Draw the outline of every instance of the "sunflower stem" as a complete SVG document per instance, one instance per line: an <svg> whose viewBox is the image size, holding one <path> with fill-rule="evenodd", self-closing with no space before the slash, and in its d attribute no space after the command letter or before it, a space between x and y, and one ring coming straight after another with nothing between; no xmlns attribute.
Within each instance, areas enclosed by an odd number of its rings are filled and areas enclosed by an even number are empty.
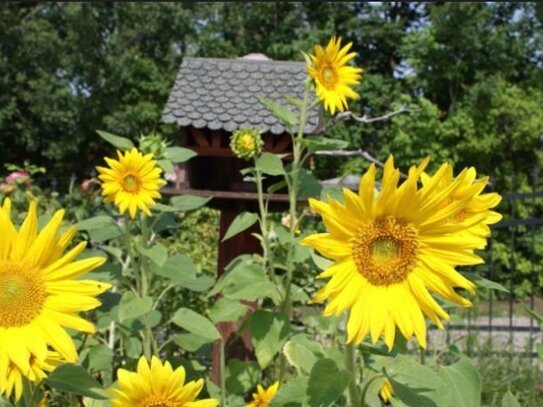
<svg viewBox="0 0 543 407"><path fill-rule="evenodd" d="M356 366L356 351L354 346L351 341L351 343L346 344L344 349L345 355L346 368L352 375L352 379L350 383L348 388L349 400L349 405L352 407L360 407L360 398L358 390L358 382Z"/></svg>
<svg viewBox="0 0 543 407"><path fill-rule="evenodd" d="M425 349L421 346L419 346L420 358L420 362L423 366L425 363Z"/></svg>
<svg viewBox="0 0 543 407"><path fill-rule="evenodd" d="M293 136L293 159L290 174L286 177L289 199L290 231L290 243L288 248L287 261L287 275L285 289L285 297L282 308L287 317L290 319L291 309L291 288L293 276L294 260L293 262L296 231L299 223L297 212L297 199L299 187L299 176L301 168L302 144L303 134L307 120L308 105L311 88L310 84L306 84L304 96L300 112L299 127L296 137Z"/></svg>
<svg viewBox="0 0 543 407"><path fill-rule="evenodd" d="M144 315L143 318L144 327L143 336L143 346L144 354L149 361L151 357L156 351L157 346L154 340L154 336L146 315ZM144 298L148 296L149 284L149 279L147 273L148 264L147 260L144 256L140 256L141 265L140 266L141 284L140 289L140 297ZM147 223L147 217L142 213L140 218L142 237L142 243L144 248L149 248L150 230Z"/></svg>
<svg viewBox="0 0 543 407"><path fill-rule="evenodd" d="M273 265L274 263L273 254L269 239L269 233L267 221L268 213L264 201L262 175L261 171L260 171L255 168L255 179L257 189L257 193L260 216L259 221L261 231L263 252L263 256L265 263L265 267L267 268L273 282L276 283L276 278ZM255 166L256 168L256 156L255 158Z"/></svg>

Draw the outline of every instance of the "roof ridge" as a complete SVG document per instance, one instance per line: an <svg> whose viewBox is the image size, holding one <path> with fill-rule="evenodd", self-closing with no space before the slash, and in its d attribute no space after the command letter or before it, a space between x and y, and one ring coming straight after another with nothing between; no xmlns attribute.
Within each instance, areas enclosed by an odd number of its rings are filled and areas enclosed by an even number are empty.
<svg viewBox="0 0 543 407"><path fill-rule="evenodd" d="M185 60L208 61L225 62L244 63L255 64L253 63L262 64L280 64L285 65L283 64L302 65L306 63L303 61L293 61L277 60L269 59L265 60L253 59L244 59L243 57L229 58L207 57L183 57L183 63Z"/></svg>

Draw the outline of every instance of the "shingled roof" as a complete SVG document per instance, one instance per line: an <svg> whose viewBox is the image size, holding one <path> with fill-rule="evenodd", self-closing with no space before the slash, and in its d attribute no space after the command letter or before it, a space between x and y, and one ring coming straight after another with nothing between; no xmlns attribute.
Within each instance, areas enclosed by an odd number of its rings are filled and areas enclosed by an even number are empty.
<svg viewBox="0 0 543 407"><path fill-rule="evenodd" d="M303 82L307 75L305 63L297 62L271 60L260 54L255 55L234 59L204 58L185 57L181 65L176 80L163 113L163 122L168 123L175 123L181 126L192 126L196 128L222 129L231 132L241 127L249 127L279 135L287 130L259 101L260 98L268 98L286 104L285 96L303 98L304 88ZM313 133L318 123L318 113L315 109L311 114L304 133Z"/></svg>

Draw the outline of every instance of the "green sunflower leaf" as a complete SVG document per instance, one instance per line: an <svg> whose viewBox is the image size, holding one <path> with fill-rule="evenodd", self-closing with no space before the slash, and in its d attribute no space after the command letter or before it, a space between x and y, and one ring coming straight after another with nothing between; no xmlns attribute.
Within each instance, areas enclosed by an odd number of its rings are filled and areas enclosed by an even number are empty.
<svg viewBox="0 0 543 407"><path fill-rule="evenodd" d="M133 142L130 139L114 135L105 131L97 130L98 135L103 139L115 147L121 150L131 150L134 146Z"/></svg>

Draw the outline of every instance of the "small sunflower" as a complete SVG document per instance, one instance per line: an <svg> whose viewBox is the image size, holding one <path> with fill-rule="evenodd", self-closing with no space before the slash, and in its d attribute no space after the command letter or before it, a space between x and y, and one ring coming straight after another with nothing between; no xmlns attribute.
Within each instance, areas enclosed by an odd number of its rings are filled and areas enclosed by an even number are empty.
<svg viewBox="0 0 543 407"><path fill-rule="evenodd" d="M0 357L0 376L3 380L0 380L0 395L4 394L9 398L14 392L15 396L15 400L19 400L23 391L23 377L32 382L36 382L45 378L49 372L53 371L56 367L64 362L60 355L56 352L48 351L45 359L40 361L31 355L29 361L30 369L24 373L17 365L9 360L6 356ZM44 404L40 403L38 404L46 406L45 399L41 399Z"/></svg>
<svg viewBox="0 0 543 407"><path fill-rule="evenodd" d="M502 215L496 212L491 210L501 202L501 196L496 193L486 193L476 195L466 203L465 207L449 220L453 223L470 223L473 217L478 216L482 213L486 214L482 221L467 228L463 233L472 237L477 237L481 240L479 248L484 248L486 244L486 239L490 234L490 229L488 225L494 224L498 222L502 219ZM442 202L442 206L463 200L467 195L472 187L477 185L482 191L488 182L488 177L486 177L476 180L477 173L474 167L466 169L467 175L464 179L463 185L456 189L446 200ZM453 172L453 168L449 166L444 176L439 179L439 189L444 189L450 186L454 182ZM423 185L429 185L432 181L432 177L423 172L421 179Z"/></svg>
<svg viewBox="0 0 543 407"><path fill-rule="evenodd" d="M348 53L352 46L352 42L341 48L341 38L332 37L329 42L325 50L319 44L315 48L315 55L310 55L311 63L307 67L309 74L315 80L317 97L324 103L324 108L333 115L336 110L343 111L347 109L347 98L352 99L358 99L359 95L351 88L360 82L362 73L362 69L349 66L347 64L350 60L356 56L356 52Z"/></svg>
<svg viewBox="0 0 543 407"><path fill-rule="evenodd" d="M135 148L133 149L124 153L117 151L118 160L105 157L105 160L109 166L109 168L98 166L99 178L103 182L102 187L102 193L105 197L105 202L113 202L118 207L121 214L124 214L127 210L133 219L139 209L147 215L151 215L149 207L155 205L155 200L160 198L159 188L167 182L160 178L161 170L153 159L153 154L148 154L144 155Z"/></svg>
<svg viewBox="0 0 543 407"><path fill-rule="evenodd" d="M279 387L279 382L275 382L275 383L266 389L265 389L259 384L257 387L257 392L252 394L253 400L245 407L267 407L271 401L275 396Z"/></svg>
<svg viewBox="0 0 543 407"><path fill-rule="evenodd" d="M483 187L478 183L468 186L471 175L469 170L462 171L446 188L441 188L442 180L450 171L450 164L443 164L426 185L418 188L418 181L428 162L410 168L407 179L399 186L400 173L390 156L385 165L380 192L375 194L375 167L373 163L361 180L359 194L344 189L344 205L330 198L328 204L310 198L310 207L321 215L329 232L310 235L302 243L313 247L325 256L335 260L334 264L317 277L332 279L318 292L312 302L329 301L324 311L324 315L339 315L349 308L350 314L347 326L347 342L359 343L369 333L374 344L382 334L389 350L393 345L397 326L407 340L414 334L422 347L426 347L426 325L423 314L427 316L440 328L444 328L440 319L448 320L449 316L429 293L434 293L447 300L464 307L471 306L471 302L459 295L454 288L461 288L473 293L476 286L455 270L455 266L480 264L484 261L473 252L480 246L480 237L466 236L463 232L486 219L487 210L473 214L467 222L451 222L466 206L480 195ZM462 200L450 200L450 196L462 190Z"/></svg>
<svg viewBox="0 0 543 407"><path fill-rule="evenodd" d="M150 366L145 357L142 356L138 361L136 373L121 369L117 371L118 380L117 384L118 388L110 388L110 392L114 398L110 400L113 406L124 407L128 406L141 407L217 407L218 401L214 399L195 400L205 384L202 379L185 383L185 369L181 366L174 370L168 361L162 364L156 356L152 357Z"/></svg>
<svg viewBox="0 0 543 407"><path fill-rule="evenodd" d="M388 404L392 398L394 394L392 386L389 380L385 378L384 382L379 392L379 396L381 400L382 400L384 404Z"/></svg>
<svg viewBox="0 0 543 407"><path fill-rule="evenodd" d="M231 135L230 148L238 158L248 160L259 155L262 151L263 143L259 130L242 128L237 130Z"/></svg>
<svg viewBox="0 0 543 407"><path fill-rule="evenodd" d="M27 215L18 231L10 219L11 201L5 200L0 211L0 361L2 368L0 372L16 371L32 380L33 367L45 366L51 349L55 351L68 362L76 362L78 358L76 349L72 340L64 328L68 328L88 333L96 332L94 325L78 316L78 312L91 310L99 306L101 302L95 298L109 288L110 284L89 280L80 280L79 277L103 264L106 259L102 257L93 257L80 260L74 260L85 248L87 242L81 242L65 254L63 254L75 234L75 227L71 227L63 233L59 231L63 218L64 210L58 210L39 233L35 202L30 203ZM4 389L16 387L13 383L4 382L6 376L0 374L0 387ZM10 377L20 377L13 373Z"/></svg>

